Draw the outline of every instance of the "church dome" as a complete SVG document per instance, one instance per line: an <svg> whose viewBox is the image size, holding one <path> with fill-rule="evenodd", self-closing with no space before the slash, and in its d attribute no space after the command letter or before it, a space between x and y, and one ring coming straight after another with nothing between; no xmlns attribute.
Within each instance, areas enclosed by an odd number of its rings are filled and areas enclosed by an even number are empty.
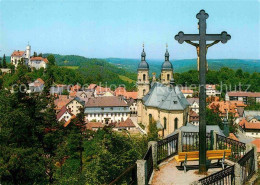
<svg viewBox="0 0 260 185"><path fill-rule="evenodd" d="M170 70L168 69L172 70L173 68L172 64L168 61L165 61L162 65L161 69L164 70L162 69L167 69Z"/></svg>
<svg viewBox="0 0 260 185"><path fill-rule="evenodd" d="M141 69L149 70L147 69L149 69L149 65L148 64L145 60L146 56L146 54L144 50L144 44L143 46L143 50L141 54L141 61L138 66L138 70Z"/></svg>
<svg viewBox="0 0 260 185"><path fill-rule="evenodd" d="M141 61L138 66L138 69L149 69L149 64L145 61Z"/></svg>

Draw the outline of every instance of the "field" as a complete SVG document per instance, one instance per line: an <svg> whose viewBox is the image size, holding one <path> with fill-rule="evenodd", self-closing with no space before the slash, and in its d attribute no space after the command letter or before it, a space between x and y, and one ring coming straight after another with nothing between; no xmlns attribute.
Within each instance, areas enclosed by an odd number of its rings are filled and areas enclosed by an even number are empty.
<svg viewBox="0 0 260 185"><path fill-rule="evenodd" d="M119 75L119 78L124 81L126 81L130 83L134 82L135 81L125 76L121 75Z"/></svg>
<svg viewBox="0 0 260 185"><path fill-rule="evenodd" d="M79 68L79 66L62 66L62 67L75 70Z"/></svg>

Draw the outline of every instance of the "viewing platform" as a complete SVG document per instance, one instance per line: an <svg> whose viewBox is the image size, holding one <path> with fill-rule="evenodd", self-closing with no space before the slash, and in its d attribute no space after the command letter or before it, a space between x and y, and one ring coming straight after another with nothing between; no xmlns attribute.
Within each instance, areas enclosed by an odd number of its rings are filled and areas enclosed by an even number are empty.
<svg viewBox="0 0 260 185"><path fill-rule="evenodd" d="M148 144L148 149L142 160L139 160L123 172L122 172L120 176L110 183L110 185L132 184L143 185L151 184L154 185L196 185L220 184L231 185L243 185L254 177L258 169L257 164L257 153L255 145L241 142L225 137L223 134L213 130L207 131L206 139L207 147L207 165L208 171L204 174L199 174L198 159L199 161L199 132L184 131L179 129L170 136L158 141L150 141Z"/></svg>

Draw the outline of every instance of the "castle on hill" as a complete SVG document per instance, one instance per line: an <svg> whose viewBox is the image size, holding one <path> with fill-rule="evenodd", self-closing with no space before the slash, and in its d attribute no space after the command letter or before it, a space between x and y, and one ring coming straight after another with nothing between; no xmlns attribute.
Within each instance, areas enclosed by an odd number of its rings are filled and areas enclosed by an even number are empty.
<svg viewBox="0 0 260 185"><path fill-rule="evenodd" d="M182 126L186 124L188 120L189 104L181 91L179 87L174 84L173 73L173 67L169 60L169 56L168 48L166 48L165 56L165 60L161 66L161 70L160 79L156 79L155 74L153 76L152 81L150 81L149 74L149 65L146 61L146 54L143 47L141 55L141 61L138 66L138 74L137 78L138 92L138 97L137 101L138 113L137 121L145 126L145 130L148 131L149 123L156 121L157 128L160 129L159 135L164 137L170 134Z"/></svg>
<svg viewBox="0 0 260 185"><path fill-rule="evenodd" d="M31 46L28 44L25 51L15 50L11 55L11 64L13 64L16 69L20 62L21 63L33 69L38 69L42 68L46 69L47 67L48 62L47 58L40 57L35 56L31 56Z"/></svg>

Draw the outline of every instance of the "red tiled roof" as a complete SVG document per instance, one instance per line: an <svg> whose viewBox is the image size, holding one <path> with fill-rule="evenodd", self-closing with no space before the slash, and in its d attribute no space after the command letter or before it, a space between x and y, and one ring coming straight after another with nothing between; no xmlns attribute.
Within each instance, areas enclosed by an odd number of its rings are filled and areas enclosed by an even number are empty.
<svg viewBox="0 0 260 185"><path fill-rule="evenodd" d="M88 89L96 89L94 88L98 85L94 84L90 84L88 87Z"/></svg>
<svg viewBox="0 0 260 185"><path fill-rule="evenodd" d="M96 90L95 88L97 94L105 94L107 92L112 92L110 88L105 88L100 86L96 86Z"/></svg>
<svg viewBox="0 0 260 185"><path fill-rule="evenodd" d="M260 122L253 123L249 122L244 118L239 122L240 127L244 128L245 129L258 129L256 130L260 129Z"/></svg>
<svg viewBox="0 0 260 185"><path fill-rule="evenodd" d="M73 119L77 117L74 115L62 126L67 127L69 125L72 120Z"/></svg>
<svg viewBox="0 0 260 185"><path fill-rule="evenodd" d="M68 97L70 96L64 95L59 95L57 100L56 98L54 101L54 103L56 107L56 108L54 109L59 110L64 106L68 104L73 98Z"/></svg>
<svg viewBox="0 0 260 185"><path fill-rule="evenodd" d="M230 133L228 138L238 141L239 141L237 137L232 133Z"/></svg>
<svg viewBox="0 0 260 185"><path fill-rule="evenodd" d="M193 90L187 89L181 89L181 92L184 94L193 94Z"/></svg>
<svg viewBox="0 0 260 185"><path fill-rule="evenodd" d="M123 87L117 87L119 88L115 89L114 94L115 92L115 96L124 95L125 92L127 92L125 88Z"/></svg>
<svg viewBox="0 0 260 185"><path fill-rule="evenodd" d="M133 91L134 92L127 92L125 88L123 87L118 87L114 92L115 96L123 96L127 99L133 98L131 99L137 99L137 94L138 96L137 92Z"/></svg>
<svg viewBox="0 0 260 185"><path fill-rule="evenodd" d="M235 92L231 91L233 92L228 92L228 96L232 96L247 97L260 97L260 92Z"/></svg>
<svg viewBox="0 0 260 185"><path fill-rule="evenodd" d="M67 106L63 106L57 115L57 119L58 121L67 110L69 112L67 108L65 107Z"/></svg>
<svg viewBox="0 0 260 185"><path fill-rule="evenodd" d="M45 63L49 63L48 62L47 58L39 57L31 57L30 60L33 61L44 61Z"/></svg>
<svg viewBox="0 0 260 185"><path fill-rule="evenodd" d="M93 130L93 128L102 128L105 126L100 122L89 122L86 124L86 128L89 130Z"/></svg>
<svg viewBox="0 0 260 185"><path fill-rule="evenodd" d="M121 106L126 107L127 107L127 103L120 97L112 96L107 96L105 97L99 97L89 98L88 102L86 103L86 107L120 107L118 106L123 107Z"/></svg>
<svg viewBox="0 0 260 185"><path fill-rule="evenodd" d="M233 113L234 115L234 117L239 117L239 115L237 111L237 108L240 107L245 107L246 105L241 101L215 101L211 103L210 103L208 107L211 109L214 109L219 111L221 115L219 116L226 116L227 112L229 113Z"/></svg>
<svg viewBox="0 0 260 185"><path fill-rule="evenodd" d="M259 154L260 152L260 139L256 139L251 142L251 143L255 145L256 145L257 151Z"/></svg>
<svg viewBox="0 0 260 185"><path fill-rule="evenodd" d="M125 121L118 123L116 127L135 127L135 126L130 118L127 118Z"/></svg>
<svg viewBox="0 0 260 185"><path fill-rule="evenodd" d="M81 89L81 86L77 85L75 85L71 87L71 91L77 91Z"/></svg>
<svg viewBox="0 0 260 185"><path fill-rule="evenodd" d="M25 51L21 51L17 50L19 51L14 51L11 56L19 56L19 57L23 56L23 55Z"/></svg>
<svg viewBox="0 0 260 185"><path fill-rule="evenodd" d="M216 89L216 86L212 84L206 84L206 89Z"/></svg>
<svg viewBox="0 0 260 185"><path fill-rule="evenodd" d="M189 119L190 117L190 121L199 121L199 116L196 112L191 110L190 113L189 117L190 115Z"/></svg>

